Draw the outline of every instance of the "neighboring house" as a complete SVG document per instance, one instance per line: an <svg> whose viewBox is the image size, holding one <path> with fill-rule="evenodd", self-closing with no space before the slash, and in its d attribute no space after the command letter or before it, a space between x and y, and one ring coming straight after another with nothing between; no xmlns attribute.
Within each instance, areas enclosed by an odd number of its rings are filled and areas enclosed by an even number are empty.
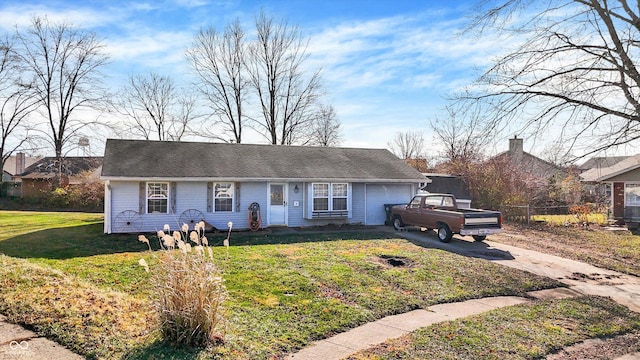
<svg viewBox="0 0 640 360"><path fill-rule="evenodd" d="M613 212L614 219L619 220L625 220L628 222L636 223L640 222L640 154L627 157L625 159L605 168L601 168L597 167L583 172L580 176L584 182L609 184L612 190L610 196Z"/></svg>
<svg viewBox="0 0 640 360"><path fill-rule="evenodd" d="M2 181L7 182L12 182L10 181L20 182L19 178L14 179L14 177L23 173L25 169L39 160L39 158L27 156L23 153L19 152L14 155L10 156L6 161L3 167Z"/></svg>
<svg viewBox="0 0 640 360"><path fill-rule="evenodd" d="M430 181L420 189L423 191L431 193L440 193L451 194L455 196L459 207L464 208L469 208L471 205L471 195L468 187L461 176L457 175L453 175L436 173L423 173Z"/></svg>
<svg viewBox="0 0 640 360"><path fill-rule="evenodd" d="M18 175L22 182L22 197L38 196L43 192L48 192L54 190L54 181L56 177L58 169L58 159L55 157L45 157L26 168L22 174ZM87 179L82 177L88 172L93 172L92 176L98 177L102 166L102 157L65 157L62 161L62 173L60 186L75 185Z"/></svg>
<svg viewBox="0 0 640 360"><path fill-rule="evenodd" d="M593 157L577 167L579 174L587 173L587 178L594 179L602 176L604 171L620 162L629 158L629 156L611 156L607 157ZM611 200L612 188L611 183L590 181L586 181L580 174L584 189L589 196L588 201L597 203L608 202L611 204Z"/></svg>
<svg viewBox="0 0 640 360"><path fill-rule="evenodd" d="M234 229L250 228L250 205L255 202L260 206L261 227L278 226L296 227L333 224L383 225L386 218L384 203L407 203L425 180L423 175L385 149L370 149L210 143L171 142L108 139L106 145L101 179L105 181L105 233L148 232L163 229L163 224L169 224L173 229L202 220L220 229L226 229L230 220Z"/></svg>
<svg viewBox="0 0 640 360"><path fill-rule="evenodd" d="M560 179L565 177L567 173L566 169L528 153L523 150L523 139L514 136L514 138L509 140L509 150L501 153L495 156L497 158L506 157L516 166L521 170L535 178L539 178L542 186L542 182L552 178Z"/></svg>

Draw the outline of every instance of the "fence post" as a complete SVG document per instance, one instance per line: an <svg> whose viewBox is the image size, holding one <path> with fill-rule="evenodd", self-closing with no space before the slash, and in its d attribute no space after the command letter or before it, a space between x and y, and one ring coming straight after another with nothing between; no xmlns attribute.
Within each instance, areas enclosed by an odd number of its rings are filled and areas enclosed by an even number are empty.
<svg viewBox="0 0 640 360"><path fill-rule="evenodd" d="M528 204L526 205L527 213L527 225L530 225L530 205Z"/></svg>

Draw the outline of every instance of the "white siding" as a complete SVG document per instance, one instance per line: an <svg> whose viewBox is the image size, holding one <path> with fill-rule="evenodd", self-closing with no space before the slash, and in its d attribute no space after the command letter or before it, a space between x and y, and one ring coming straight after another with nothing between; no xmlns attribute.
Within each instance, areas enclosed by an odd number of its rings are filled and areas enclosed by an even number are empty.
<svg viewBox="0 0 640 360"><path fill-rule="evenodd" d="M186 210L191 209L196 209L206 214L207 202L207 182L185 182L183 183L177 183L176 190L176 213L178 217Z"/></svg>
<svg viewBox="0 0 640 360"><path fill-rule="evenodd" d="M366 184L366 225L384 225L386 217L384 206L384 204L401 204L408 203L414 194L414 187L410 184Z"/></svg>
<svg viewBox="0 0 640 360"><path fill-rule="evenodd" d="M111 210L111 218L114 219L116 215L123 211L130 210L139 211L139 182L130 182L110 181L112 195Z"/></svg>

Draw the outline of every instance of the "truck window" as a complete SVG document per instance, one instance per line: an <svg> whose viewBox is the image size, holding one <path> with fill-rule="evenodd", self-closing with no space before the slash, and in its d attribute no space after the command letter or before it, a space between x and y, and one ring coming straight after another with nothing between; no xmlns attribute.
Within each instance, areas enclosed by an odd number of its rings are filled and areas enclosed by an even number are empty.
<svg viewBox="0 0 640 360"><path fill-rule="evenodd" d="M425 198L425 207L430 206L441 206L442 201L442 197L440 196L430 196Z"/></svg>
<svg viewBox="0 0 640 360"><path fill-rule="evenodd" d="M454 203L452 198L450 197L443 197L443 202L442 206L447 207L454 207Z"/></svg>
<svg viewBox="0 0 640 360"><path fill-rule="evenodd" d="M416 209L420 209L421 197L414 197L410 203L409 206L409 208Z"/></svg>

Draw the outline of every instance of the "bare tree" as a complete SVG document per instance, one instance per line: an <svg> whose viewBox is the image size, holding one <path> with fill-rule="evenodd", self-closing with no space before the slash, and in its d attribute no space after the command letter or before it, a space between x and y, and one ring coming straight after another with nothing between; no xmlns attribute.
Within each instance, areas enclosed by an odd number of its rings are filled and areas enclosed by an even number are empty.
<svg viewBox="0 0 640 360"><path fill-rule="evenodd" d="M304 140L304 130L312 120L313 108L321 94L320 71L316 71L307 76L303 65L308 56L306 52L307 44L297 27L288 25L285 21L276 23L273 18L260 13L256 20L257 39L250 47L250 55L247 62L251 85L257 96L260 109L260 117L254 120L254 124L263 135L273 144L289 145Z"/></svg>
<svg viewBox="0 0 640 360"><path fill-rule="evenodd" d="M52 24L45 18L34 17L31 26L23 30L18 29L16 33L16 53L21 63L25 68L25 76L32 77L31 81L34 99L48 129L44 134L53 146L58 160L58 164L62 165L63 149L68 142L76 137L83 128L91 124L91 120L75 118L75 114L84 109L96 109L105 98L101 86L100 68L107 62L108 58L103 52L103 44L95 34L74 28L67 24ZM60 167L55 183L59 183Z"/></svg>
<svg viewBox="0 0 640 360"><path fill-rule="evenodd" d="M404 132L397 132L394 137L393 140L387 143L388 147L395 155L404 160L420 158L424 157L424 137L422 132L414 131L406 131Z"/></svg>
<svg viewBox="0 0 640 360"><path fill-rule="evenodd" d="M447 111L448 118L442 119L437 119L429 123L434 133L434 137L437 144L443 146L441 157L446 162L468 162L477 161L481 159L483 155L483 147L494 138L490 134L492 128L483 123L481 115L471 109L465 109L458 113L452 108L448 106Z"/></svg>
<svg viewBox="0 0 640 360"><path fill-rule="evenodd" d="M638 68L640 45L640 9L637 3L630 4L625 0L598 1L594 0L552 0L543 3L526 0L503 0L483 2L488 5L479 9L480 14L471 25L478 30L496 29L502 34L513 35L515 39L527 39L516 48L500 58L475 84L470 93L459 96L460 106L468 106L468 102L483 102L494 109L486 116L495 123L520 123L524 129L536 132L545 131L566 142L568 150L582 148L585 154L595 153L607 148L629 143L640 138L640 72Z"/></svg>
<svg viewBox="0 0 640 360"><path fill-rule="evenodd" d="M245 33L238 20L227 26L221 35L212 27L200 30L186 54L198 78L198 89L207 101L206 105L211 109L210 115L214 120L214 124L222 125L222 134L215 131L205 131L207 135L219 140L228 141L230 136L236 143L242 143L242 133L245 117L243 110L247 95L247 76L244 63L247 55L247 43L245 37Z"/></svg>
<svg viewBox="0 0 640 360"><path fill-rule="evenodd" d="M22 72L18 58L14 52L14 46L13 39L5 37L0 40L0 169L4 168L4 164L12 155L16 151L28 140L28 128L25 124L25 120L34 108L34 103L29 93L31 87L23 81L21 76ZM0 182L2 182L2 176L0 176Z"/></svg>
<svg viewBox="0 0 640 360"><path fill-rule="evenodd" d="M191 123L197 116L195 112L195 98L187 92L178 92L172 78L152 73L148 75L138 75L130 76L128 82L121 91L116 104L118 111L130 119L128 130L134 134L148 140L152 138L162 141L180 141L188 130Z"/></svg>
<svg viewBox="0 0 640 360"><path fill-rule="evenodd" d="M342 140L342 137L340 131L340 122L338 121L336 113L332 105L321 105L315 116L311 129L310 144L328 147L339 146Z"/></svg>

